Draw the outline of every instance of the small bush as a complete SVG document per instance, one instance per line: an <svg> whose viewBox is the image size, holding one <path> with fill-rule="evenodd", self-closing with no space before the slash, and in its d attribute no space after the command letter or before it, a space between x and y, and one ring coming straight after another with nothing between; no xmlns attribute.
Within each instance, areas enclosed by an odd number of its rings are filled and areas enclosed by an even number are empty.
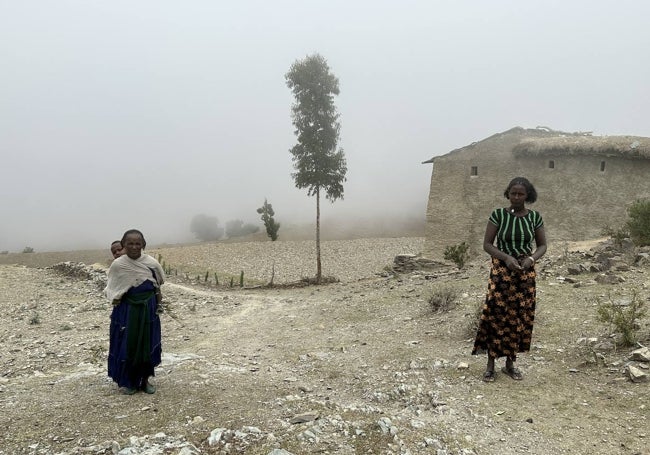
<svg viewBox="0 0 650 455"><path fill-rule="evenodd" d="M473 308L473 312L469 314L469 319L466 326L466 333L467 337L475 337L478 331L483 310L484 300L480 300Z"/></svg>
<svg viewBox="0 0 650 455"><path fill-rule="evenodd" d="M31 247L28 246L23 249L22 253L33 253L34 251L35 250Z"/></svg>
<svg viewBox="0 0 650 455"><path fill-rule="evenodd" d="M639 320L643 318L646 314L645 302L641 299L637 290L633 290L630 301L614 301L610 295L606 301L599 299L597 309L599 321L610 324L616 332L621 335L620 345L629 346L634 345L638 340Z"/></svg>
<svg viewBox="0 0 650 455"><path fill-rule="evenodd" d="M459 267L457 268L463 268L469 258L469 245L465 242L455 245L447 246L444 252L444 258L453 262Z"/></svg>
<svg viewBox="0 0 650 455"><path fill-rule="evenodd" d="M2 255L5 255L9 253L7 250L2 250L4 251L0 251L1 256Z"/></svg>
<svg viewBox="0 0 650 455"><path fill-rule="evenodd" d="M259 231L259 227L249 223L244 224L242 220L237 219L226 222L225 232L227 237L230 238L240 237L248 235L255 233Z"/></svg>
<svg viewBox="0 0 650 455"><path fill-rule="evenodd" d="M34 313L30 319L29 324L32 325L37 325L41 323L40 315L38 313Z"/></svg>
<svg viewBox="0 0 650 455"><path fill-rule="evenodd" d="M624 226L617 229L613 228L609 226L605 226L601 231L601 234L610 237L618 247L622 246L624 240L630 238L630 233L626 227Z"/></svg>
<svg viewBox="0 0 650 455"><path fill-rule="evenodd" d="M645 246L650 245L650 199L636 200L628 209L628 216L629 218L626 224L630 237L635 244L639 246Z"/></svg>
<svg viewBox="0 0 650 455"><path fill-rule="evenodd" d="M450 310L456 306L458 302L458 295L457 291L449 287L444 287L437 289L433 290L431 295L428 300L431 307L434 312L445 312Z"/></svg>
<svg viewBox="0 0 650 455"><path fill-rule="evenodd" d="M273 241L277 240L278 236L278 232L280 227L280 223L277 223L273 218L275 214L271 204L265 199L263 206L257 209L257 213L262 215L261 218L264 224L266 229L267 235Z"/></svg>

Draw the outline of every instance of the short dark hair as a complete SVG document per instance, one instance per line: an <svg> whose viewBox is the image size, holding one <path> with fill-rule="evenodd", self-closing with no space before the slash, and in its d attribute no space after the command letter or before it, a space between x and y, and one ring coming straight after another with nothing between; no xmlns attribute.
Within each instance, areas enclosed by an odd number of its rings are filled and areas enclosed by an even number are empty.
<svg viewBox="0 0 650 455"><path fill-rule="evenodd" d="M124 234L121 241L122 245L124 245L125 241L127 235L132 234L137 234L141 236L143 241L143 249L145 249L146 245L146 241L142 232L136 229L128 229Z"/></svg>
<svg viewBox="0 0 650 455"><path fill-rule="evenodd" d="M111 247L116 244L120 244L120 246L124 246L122 245L122 241L120 240L115 240L111 243Z"/></svg>
<svg viewBox="0 0 650 455"><path fill-rule="evenodd" d="M522 185L525 189L527 194L526 203L534 203L537 199L538 195L536 190L532 183L525 177L517 177L511 180L504 192L504 197L509 199L509 193L511 188L515 185Z"/></svg>

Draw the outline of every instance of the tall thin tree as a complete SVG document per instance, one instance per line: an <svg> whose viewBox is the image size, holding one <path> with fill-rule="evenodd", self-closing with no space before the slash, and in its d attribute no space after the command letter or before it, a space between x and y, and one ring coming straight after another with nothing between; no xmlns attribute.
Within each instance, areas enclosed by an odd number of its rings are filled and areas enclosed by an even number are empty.
<svg viewBox="0 0 650 455"><path fill-rule="evenodd" d="M316 282L320 284L322 276L320 238L320 201L321 191L332 204L338 198L343 198L343 184L346 180L347 165L343 150L338 147L340 126L338 113L334 101L334 96L339 94L339 82L337 77L332 74L325 58L318 54L314 54L293 63L285 77L287 85L294 95L295 102L292 106L292 121L298 141L290 150L295 171L292 175L296 187L300 189L307 188L308 196L316 196L316 243L317 265Z"/></svg>

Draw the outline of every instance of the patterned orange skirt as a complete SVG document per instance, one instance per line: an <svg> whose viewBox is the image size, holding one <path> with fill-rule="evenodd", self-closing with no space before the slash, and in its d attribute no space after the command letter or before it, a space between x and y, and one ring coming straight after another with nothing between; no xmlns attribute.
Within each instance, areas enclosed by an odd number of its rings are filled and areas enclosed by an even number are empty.
<svg viewBox="0 0 650 455"><path fill-rule="evenodd" d="M487 352L489 356L496 358L506 357L514 361L518 352L526 352L530 350L536 303L536 273L534 268L522 271L512 271L508 269L504 261L493 257L486 298L483 308L472 354L481 354Z"/></svg>

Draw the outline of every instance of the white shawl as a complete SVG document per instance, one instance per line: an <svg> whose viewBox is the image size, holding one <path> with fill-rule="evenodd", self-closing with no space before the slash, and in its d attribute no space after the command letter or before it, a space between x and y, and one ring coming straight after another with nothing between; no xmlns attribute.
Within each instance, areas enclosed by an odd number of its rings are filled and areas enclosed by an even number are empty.
<svg viewBox="0 0 650 455"><path fill-rule="evenodd" d="M165 275L161 265L152 257L144 253L137 259L131 259L125 254L114 260L109 268L108 273L107 285L104 292L109 301L118 300L131 288L139 285L149 279L157 288L164 283ZM156 279L154 279L151 268L155 271Z"/></svg>

